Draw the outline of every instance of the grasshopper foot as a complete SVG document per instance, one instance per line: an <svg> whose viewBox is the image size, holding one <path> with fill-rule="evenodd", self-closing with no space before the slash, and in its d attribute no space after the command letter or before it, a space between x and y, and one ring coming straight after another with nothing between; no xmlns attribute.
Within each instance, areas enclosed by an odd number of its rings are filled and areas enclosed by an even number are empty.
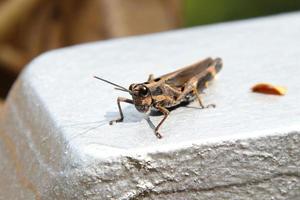
<svg viewBox="0 0 300 200"><path fill-rule="evenodd" d="M201 109L214 108L217 106L214 104L207 104L209 105L202 106Z"/></svg>
<svg viewBox="0 0 300 200"><path fill-rule="evenodd" d="M113 123L123 122L122 121L124 120L122 119L119 119L115 120L111 120L109 123L109 125L113 125Z"/></svg>
<svg viewBox="0 0 300 200"><path fill-rule="evenodd" d="M161 139L162 137L162 136L159 132L155 131L155 134L158 139Z"/></svg>
<svg viewBox="0 0 300 200"><path fill-rule="evenodd" d="M204 107L206 108L216 108L216 105L214 104L210 104L206 106Z"/></svg>

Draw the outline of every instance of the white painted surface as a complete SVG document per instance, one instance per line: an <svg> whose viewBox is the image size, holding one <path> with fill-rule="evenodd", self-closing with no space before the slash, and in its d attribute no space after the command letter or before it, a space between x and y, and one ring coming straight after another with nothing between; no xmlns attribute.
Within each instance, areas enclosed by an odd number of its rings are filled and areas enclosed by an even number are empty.
<svg viewBox="0 0 300 200"><path fill-rule="evenodd" d="M283 15L215 25L144 36L113 40L76 46L46 53L33 61L25 70L14 86L7 101L2 125L4 142L0 144L2 149L15 148L17 154L0 154L7 163L11 162L19 171L16 179L5 180L14 186L24 188L15 192L5 193L10 186L0 187L0 192L6 197L18 199L21 195L40 194L46 199L83 199L128 199L132 198L159 199L222 199L226 198L257 199L274 197L278 199L294 198L299 195L300 187L299 163L300 127L299 122L300 76L300 13ZM217 79L205 92L203 99L205 103L216 103L217 109L199 110L197 102L191 103L189 108L184 107L174 110L160 129L164 139L158 140L142 115L131 105L122 104L125 117L124 123L109 126L108 121L119 116L116 101L117 96L130 97L122 92L114 91L112 87L92 78L95 74L127 87L131 83L144 82L150 73L158 76L177 69L209 56L223 58L224 66ZM288 87L288 95L281 97L250 93L251 86L258 82L268 82ZM151 117L154 124L158 123L162 116ZM27 188L26 181L31 183L34 189ZM8 170L3 166L2 174ZM0 185L5 185L3 180Z"/></svg>

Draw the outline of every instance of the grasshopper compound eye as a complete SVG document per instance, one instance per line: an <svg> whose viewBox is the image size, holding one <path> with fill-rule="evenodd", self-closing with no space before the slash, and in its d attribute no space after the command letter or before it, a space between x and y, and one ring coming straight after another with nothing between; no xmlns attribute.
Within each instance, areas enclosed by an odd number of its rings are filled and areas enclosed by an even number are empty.
<svg viewBox="0 0 300 200"><path fill-rule="evenodd" d="M139 95L145 97L149 94L149 89L145 86L141 86L143 87L140 87L139 91Z"/></svg>

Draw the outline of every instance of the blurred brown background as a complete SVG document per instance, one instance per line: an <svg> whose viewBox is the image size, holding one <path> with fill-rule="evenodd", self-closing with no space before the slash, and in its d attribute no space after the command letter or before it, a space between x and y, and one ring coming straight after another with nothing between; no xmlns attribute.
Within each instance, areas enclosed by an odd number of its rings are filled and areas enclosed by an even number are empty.
<svg viewBox="0 0 300 200"><path fill-rule="evenodd" d="M123 36L134 35L167 30L176 28L182 26L182 0L90 0L86 1L78 0L0 0L0 96L4 98L11 84L26 63L38 55L48 50L80 43Z"/></svg>
<svg viewBox="0 0 300 200"><path fill-rule="evenodd" d="M0 107L10 87L18 74L27 63L39 54L48 50L80 43L125 36L142 34L163 31L183 27L253 17L288 11L297 10L300 8L300 1L294 0L288 0L284 1L280 0L255 0L247 2L239 0L129 0L90 0L86 1L78 0L0 0Z"/></svg>

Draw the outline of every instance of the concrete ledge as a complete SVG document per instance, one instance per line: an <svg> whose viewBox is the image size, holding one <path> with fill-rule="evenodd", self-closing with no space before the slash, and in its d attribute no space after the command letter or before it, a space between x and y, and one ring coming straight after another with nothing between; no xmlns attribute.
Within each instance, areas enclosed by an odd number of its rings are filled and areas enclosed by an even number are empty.
<svg viewBox="0 0 300 200"><path fill-rule="evenodd" d="M299 113L300 86L297 74L300 74L299 62L300 44L298 38L300 34L300 13L202 27L146 36L114 40L77 46L46 53L33 61L26 69L15 84L4 107L1 122L0 158L2 162L1 169L0 190L1 198L12 199L203 199L293 199L300 196L300 138ZM203 96L205 102L218 104L216 109L199 110L196 103L172 111L170 116L161 129L164 138L158 141L143 116L130 105L124 105L125 122L112 126L108 126L108 121L118 116L116 101L117 96L127 96L123 92L114 91L111 87L93 79L92 75L98 75L126 86L133 82L141 82L146 80L148 74L161 75L208 56L223 58L225 65L218 78L209 88ZM256 94L250 92L250 87L256 82L269 82L286 86L288 90L288 95L281 97ZM152 121L157 124L161 116L152 116Z"/></svg>

